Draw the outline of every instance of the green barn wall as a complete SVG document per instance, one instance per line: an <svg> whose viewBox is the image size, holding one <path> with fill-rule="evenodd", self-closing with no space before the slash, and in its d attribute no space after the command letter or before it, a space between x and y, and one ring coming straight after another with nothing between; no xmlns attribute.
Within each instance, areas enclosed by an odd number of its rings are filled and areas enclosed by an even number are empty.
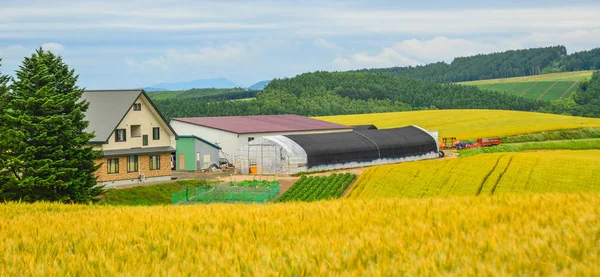
<svg viewBox="0 0 600 277"><path fill-rule="evenodd" d="M195 138L179 138L176 142L176 153L177 157L176 160L178 163L180 154L185 155L185 171L196 171L195 152ZM177 166L177 170L180 168Z"/></svg>

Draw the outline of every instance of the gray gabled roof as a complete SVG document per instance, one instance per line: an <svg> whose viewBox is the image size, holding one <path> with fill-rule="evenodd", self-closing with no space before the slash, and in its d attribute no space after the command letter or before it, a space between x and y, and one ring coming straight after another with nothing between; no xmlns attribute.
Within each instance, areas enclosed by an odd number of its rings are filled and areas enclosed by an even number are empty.
<svg viewBox="0 0 600 277"><path fill-rule="evenodd" d="M134 89L130 90L87 90L83 92L81 99L89 101L89 107L85 114L85 120L90 122L85 132L95 132L95 137L90 140L90 143L106 143L116 128L127 114L137 99L143 94L176 137L176 134L151 100L142 89Z"/></svg>

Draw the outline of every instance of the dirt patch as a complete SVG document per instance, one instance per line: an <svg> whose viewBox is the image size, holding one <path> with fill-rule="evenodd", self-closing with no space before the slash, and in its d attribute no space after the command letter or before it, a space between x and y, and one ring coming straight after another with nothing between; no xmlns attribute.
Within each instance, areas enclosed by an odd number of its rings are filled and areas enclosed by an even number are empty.
<svg viewBox="0 0 600 277"><path fill-rule="evenodd" d="M457 150L453 149L446 149L442 151L444 151L445 155L443 159L456 158L460 155L459 154Z"/></svg>

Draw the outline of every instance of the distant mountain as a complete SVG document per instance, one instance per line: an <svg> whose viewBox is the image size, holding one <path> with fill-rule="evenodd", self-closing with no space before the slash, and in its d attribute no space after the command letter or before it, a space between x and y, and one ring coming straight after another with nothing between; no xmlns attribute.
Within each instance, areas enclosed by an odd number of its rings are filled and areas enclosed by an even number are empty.
<svg viewBox="0 0 600 277"><path fill-rule="evenodd" d="M270 81L271 80L266 80L255 83L248 88L250 90L262 90L267 86Z"/></svg>
<svg viewBox="0 0 600 277"><path fill-rule="evenodd" d="M163 90L188 90L194 88L233 88L238 86L229 79L221 77L222 78L208 79L201 79L184 82L164 83L155 84L145 89L159 88Z"/></svg>

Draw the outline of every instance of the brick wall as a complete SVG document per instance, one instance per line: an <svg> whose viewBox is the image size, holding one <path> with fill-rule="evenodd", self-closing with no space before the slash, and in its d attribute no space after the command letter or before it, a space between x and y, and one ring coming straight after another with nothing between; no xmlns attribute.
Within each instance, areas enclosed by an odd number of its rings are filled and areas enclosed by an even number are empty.
<svg viewBox="0 0 600 277"><path fill-rule="evenodd" d="M127 172L127 156L113 157L102 157L95 162L103 164L96 173L98 182L102 182L124 180L135 179L139 178L139 174L143 174L147 177L152 177L171 176L171 157L170 153L164 153L162 154L154 154L160 156L160 169L154 170L150 170L150 155L138 155L138 166L139 172ZM119 158L119 173L109 174L108 171L108 165L107 158Z"/></svg>

